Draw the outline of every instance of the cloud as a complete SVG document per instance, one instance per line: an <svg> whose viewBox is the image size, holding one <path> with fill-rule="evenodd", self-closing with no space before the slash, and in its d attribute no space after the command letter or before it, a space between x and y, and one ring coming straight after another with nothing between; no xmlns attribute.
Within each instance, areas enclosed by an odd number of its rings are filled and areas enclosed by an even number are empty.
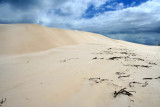
<svg viewBox="0 0 160 107"><path fill-rule="evenodd" d="M124 4L122 3L116 3L118 2L111 4L106 6L106 8L115 10L119 10L124 9Z"/></svg>
<svg viewBox="0 0 160 107"><path fill-rule="evenodd" d="M151 32L147 33L125 33L111 34L107 34L105 35L111 38L116 39L123 40L131 42L144 44L147 45L156 45L160 43L160 33L156 33Z"/></svg>
<svg viewBox="0 0 160 107"><path fill-rule="evenodd" d="M61 5L69 0L40 0L42 1L36 0L5 0L1 0L0 3L0 22L3 23L34 23L38 24L44 20L44 16L48 15L48 12L51 10L53 10L60 5Z"/></svg>
<svg viewBox="0 0 160 107"><path fill-rule="evenodd" d="M58 25L58 27L68 29L75 29L88 31L93 32L102 33L100 34L109 33L127 33L132 32L130 33L147 32L159 32L160 24L160 12L157 10L160 10L160 4L159 2L155 0L156 1L149 1L139 6L135 7L131 7L124 9L120 9L116 11L108 11L101 14L97 14L92 18L88 19L81 17L80 17L85 11L88 4L82 8L81 8L81 4L83 4L84 3L76 3L79 4L78 8L72 8L72 6L70 6L70 9L62 8L62 10L65 10L61 13L67 13L67 15L65 15L62 17L61 14L55 14L51 16L50 16L53 20L57 20L56 21L52 21L52 20L48 23L43 22L46 26L57 27L54 25ZM121 2L119 5L123 6L122 5ZM80 11L77 10L79 9ZM69 24L69 28L68 26Z"/></svg>
<svg viewBox="0 0 160 107"><path fill-rule="evenodd" d="M116 36L120 39L128 40L126 35L131 34L133 38L133 43L135 38L136 40L139 36L144 37L141 33L156 33L156 35L160 34L160 0L149 0L137 6L135 1L130 4L131 7L122 2L118 2L118 0L40 0L42 1L36 0L0 0L0 23L31 23L40 24L45 26L66 29L72 29L92 32L99 33L104 35L115 34L125 35L125 39L123 36ZM91 11L92 17L88 17ZM134 37L132 34L139 35ZM156 39L149 38L153 41ZM156 37L152 35L152 37Z"/></svg>
<svg viewBox="0 0 160 107"><path fill-rule="evenodd" d="M105 33L117 33L132 32L130 33L139 32L158 32L159 30L160 24L160 12L157 10L160 10L160 3L152 1L149 1L137 7L133 7L121 10L104 12L103 14L100 14L91 19L82 19L81 21L77 22L77 27L74 23L75 26L73 27L76 27L80 29L87 29L87 31L91 31ZM148 8L149 7L151 8Z"/></svg>
<svg viewBox="0 0 160 107"><path fill-rule="evenodd" d="M54 22L54 20L56 20L60 18L63 20L64 19L70 19L74 20L76 18L80 18L82 14L84 14L88 7L88 6L93 5L98 8L100 5L104 4L104 3L109 0L40 0L42 1L36 0L25 0L27 1L21 0L1 0L0 3L0 22L3 23L22 23L24 20L24 22L35 23L39 24L40 23L44 25L49 22Z"/></svg>

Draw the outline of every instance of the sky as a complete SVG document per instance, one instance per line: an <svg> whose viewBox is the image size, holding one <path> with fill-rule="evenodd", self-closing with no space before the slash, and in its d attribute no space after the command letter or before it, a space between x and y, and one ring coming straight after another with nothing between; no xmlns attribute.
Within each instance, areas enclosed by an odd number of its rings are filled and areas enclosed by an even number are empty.
<svg viewBox="0 0 160 107"><path fill-rule="evenodd" d="M127 41L137 43L148 45L156 45L160 44L160 0L0 0L0 24L24 23L28 23L39 24L44 26L65 29L78 30L85 31L102 34L103 35L114 39L118 39Z"/></svg>

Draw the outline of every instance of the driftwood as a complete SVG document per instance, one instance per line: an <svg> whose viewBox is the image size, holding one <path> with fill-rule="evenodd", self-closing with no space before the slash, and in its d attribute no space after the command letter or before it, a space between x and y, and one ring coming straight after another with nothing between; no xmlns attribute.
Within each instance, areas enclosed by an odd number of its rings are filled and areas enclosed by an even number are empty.
<svg viewBox="0 0 160 107"><path fill-rule="evenodd" d="M137 93L134 91L127 91L126 88L124 88L120 90L117 92L116 90L114 93L114 97L117 97L118 94L121 94L130 96L134 95L130 92L134 92Z"/></svg>

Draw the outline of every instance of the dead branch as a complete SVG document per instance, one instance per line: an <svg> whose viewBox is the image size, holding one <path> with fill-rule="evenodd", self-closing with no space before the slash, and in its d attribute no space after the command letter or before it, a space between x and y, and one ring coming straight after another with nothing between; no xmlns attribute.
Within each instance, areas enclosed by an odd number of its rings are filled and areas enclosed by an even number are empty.
<svg viewBox="0 0 160 107"><path fill-rule="evenodd" d="M124 88L120 90L117 92L116 90L114 93L114 97L115 97L119 94L121 94L130 96L134 95L130 92L134 92L137 93L134 91L127 91L126 88Z"/></svg>

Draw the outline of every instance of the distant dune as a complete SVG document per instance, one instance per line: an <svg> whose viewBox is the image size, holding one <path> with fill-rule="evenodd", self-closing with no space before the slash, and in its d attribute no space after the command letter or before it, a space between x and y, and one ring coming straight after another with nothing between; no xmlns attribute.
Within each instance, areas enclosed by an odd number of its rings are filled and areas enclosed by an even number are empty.
<svg viewBox="0 0 160 107"><path fill-rule="evenodd" d="M71 45L78 44L104 41L103 39L107 40L108 38L102 36L102 35L86 32L69 30L65 30L53 28L49 28L38 25L32 24L0 24L0 54L14 54L25 53L36 52L46 50L53 48L67 45Z"/></svg>
<svg viewBox="0 0 160 107"><path fill-rule="evenodd" d="M10 24L2 25L1 23L0 28L0 107L160 107L160 46L149 46L126 42L119 40L114 40L101 35L87 32L68 30L64 30L53 28L49 28L38 25L30 24Z"/></svg>

